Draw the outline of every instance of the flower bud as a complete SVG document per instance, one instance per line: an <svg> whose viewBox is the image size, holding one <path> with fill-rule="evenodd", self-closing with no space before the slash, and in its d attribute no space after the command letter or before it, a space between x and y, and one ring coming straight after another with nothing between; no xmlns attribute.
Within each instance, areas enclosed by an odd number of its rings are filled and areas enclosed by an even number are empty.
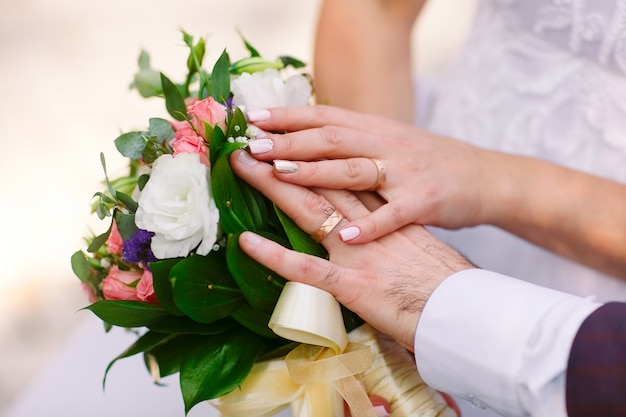
<svg viewBox="0 0 626 417"><path fill-rule="evenodd" d="M284 64L279 60L267 60L261 57L248 57L240 60L232 64L230 68L230 72L234 74L251 73L259 72L268 69L276 69L278 70L284 68Z"/></svg>

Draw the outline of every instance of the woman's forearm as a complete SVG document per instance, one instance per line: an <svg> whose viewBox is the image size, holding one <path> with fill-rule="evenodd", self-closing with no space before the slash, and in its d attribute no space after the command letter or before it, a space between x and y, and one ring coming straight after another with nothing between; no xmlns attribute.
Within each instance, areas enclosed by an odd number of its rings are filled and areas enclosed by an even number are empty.
<svg viewBox="0 0 626 417"><path fill-rule="evenodd" d="M412 58L411 34L414 23L426 0L324 0L320 12L315 44L314 73L317 102L369 113L379 114L407 122L412 122L414 113L414 94L411 63Z"/></svg>
<svg viewBox="0 0 626 417"><path fill-rule="evenodd" d="M626 279L626 185L594 176L536 159L512 155L494 154L503 175L499 175L497 197L489 211L492 217L488 222L500 227L536 244L563 256L615 276Z"/></svg>

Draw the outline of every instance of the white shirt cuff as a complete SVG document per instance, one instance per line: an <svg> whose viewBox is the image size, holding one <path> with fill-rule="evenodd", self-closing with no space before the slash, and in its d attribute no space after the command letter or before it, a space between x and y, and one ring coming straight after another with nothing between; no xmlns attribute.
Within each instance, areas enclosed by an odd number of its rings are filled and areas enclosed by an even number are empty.
<svg viewBox="0 0 626 417"><path fill-rule="evenodd" d="M589 298L582 298L538 286L485 270L472 269L457 273L443 281L430 297L421 316L416 330L415 345L415 357L420 374L426 383L437 389L469 400L479 407L488 407L501 414L513 416L567 416L565 405L565 372L572 342L583 320L600 305Z"/></svg>

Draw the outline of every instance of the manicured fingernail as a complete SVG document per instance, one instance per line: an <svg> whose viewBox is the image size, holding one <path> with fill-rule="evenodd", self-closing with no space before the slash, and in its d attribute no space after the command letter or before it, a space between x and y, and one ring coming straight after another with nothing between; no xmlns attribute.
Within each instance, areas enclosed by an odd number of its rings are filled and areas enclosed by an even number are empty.
<svg viewBox="0 0 626 417"><path fill-rule="evenodd" d="M247 166L253 166L255 165L259 162L251 156L245 151L241 151L239 155L238 156L238 161Z"/></svg>
<svg viewBox="0 0 626 417"><path fill-rule="evenodd" d="M272 150L274 145L272 139L259 139L257 140L252 140L248 142L248 144L251 153L256 154L261 154L266 153Z"/></svg>
<svg viewBox="0 0 626 417"><path fill-rule="evenodd" d="M269 119L271 114L269 110L263 109L258 109L256 110L251 110L247 112L247 117L250 122L254 122L263 121Z"/></svg>
<svg viewBox="0 0 626 417"><path fill-rule="evenodd" d="M261 244L262 242L262 238L258 235L254 233L250 232L244 234L243 237L249 245L253 246L257 246Z"/></svg>
<svg viewBox="0 0 626 417"><path fill-rule="evenodd" d="M340 237L342 241L349 241L354 239L360 235L361 234L361 230L357 227L356 226L352 226L341 230L339 232Z"/></svg>
<svg viewBox="0 0 626 417"><path fill-rule="evenodd" d="M248 128L251 132L252 136L250 136L254 139L268 138L267 132L255 126L249 126Z"/></svg>
<svg viewBox="0 0 626 417"><path fill-rule="evenodd" d="M375 406L374 409L376 413L379 417L388 417L390 414L384 405L377 405L379 406Z"/></svg>
<svg viewBox="0 0 626 417"><path fill-rule="evenodd" d="M293 173L298 171L298 165L295 163L290 161L284 160L274 160L274 166L277 172L282 173Z"/></svg>

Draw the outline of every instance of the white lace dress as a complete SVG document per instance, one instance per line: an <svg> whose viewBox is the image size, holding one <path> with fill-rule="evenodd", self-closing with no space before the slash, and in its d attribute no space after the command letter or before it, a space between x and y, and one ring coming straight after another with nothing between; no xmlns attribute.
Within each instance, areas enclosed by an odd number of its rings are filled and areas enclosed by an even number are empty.
<svg viewBox="0 0 626 417"><path fill-rule="evenodd" d="M491 149L536 157L626 183L626 0L479 0L475 22L462 49L447 69L433 80L428 97L423 97L417 124L427 129ZM481 226L457 231L434 230L442 239L460 250L480 266L532 282L579 295L595 294L599 300L626 300L626 283L553 254L494 227ZM486 415L464 406L464 415ZM594 222L594 213L588 213L589 222ZM555 199L560 190L554 190Z"/></svg>

